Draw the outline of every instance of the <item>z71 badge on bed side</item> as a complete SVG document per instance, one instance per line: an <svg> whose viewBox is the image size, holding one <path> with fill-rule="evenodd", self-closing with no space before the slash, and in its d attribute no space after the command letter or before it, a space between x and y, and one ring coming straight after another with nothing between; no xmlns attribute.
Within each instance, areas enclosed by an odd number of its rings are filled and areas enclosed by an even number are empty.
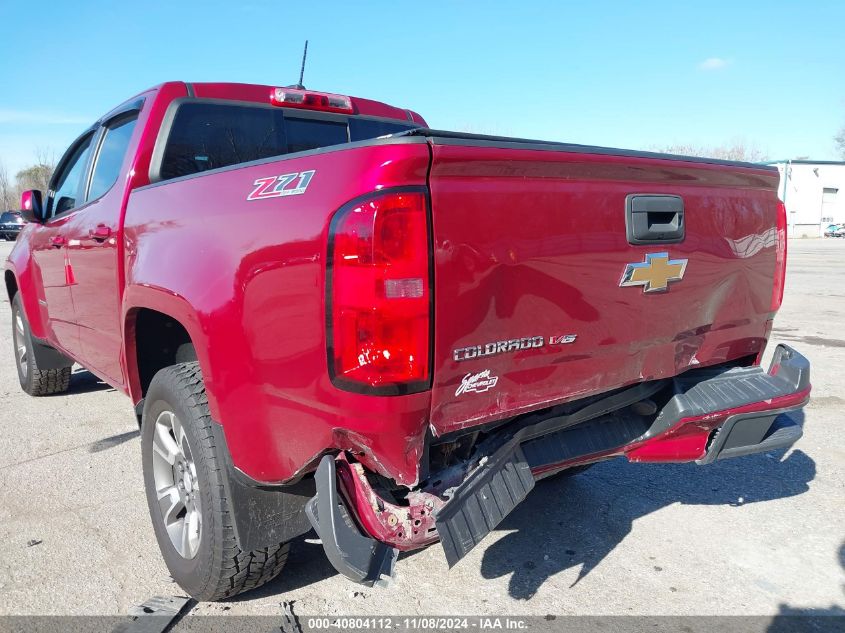
<svg viewBox="0 0 845 633"><path fill-rule="evenodd" d="M302 171L304 172L286 174L258 179L253 182L255 188L247 197L248 201L277 197L296 195L304 194L316 171L314 170ZM287 188L297 179L299 179L294 188Z"/></svg>

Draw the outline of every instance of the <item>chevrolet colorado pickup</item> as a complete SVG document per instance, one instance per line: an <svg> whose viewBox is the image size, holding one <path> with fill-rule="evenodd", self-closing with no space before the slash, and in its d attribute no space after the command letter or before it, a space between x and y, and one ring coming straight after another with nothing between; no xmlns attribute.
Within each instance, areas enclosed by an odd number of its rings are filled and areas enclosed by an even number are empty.
<svg viewBox="0 0 845 633"><path fill-rule="evenodd" d="M794 413L806 404L810 390L808 361L790 347L778 346L767 370L760 363L783 292L786 260L785 212L776 195L778 171L761 165L431 130L417 113L366 99L262 85L169 82L127 100L88 128L61 159L47 193L25 192L21 201L27 223L5 266L5 284L12 308L15 359L22 388L34 397L67 391L76 361L131 398L140 427L144 482L154 532L172 577L197 600L217 600L263 584L281 572L291 540L315 529L332 564L349 579L371 585L391 576L398 552L441 542L449 565L454 565L524 499L539 478L572 472L615 456L638 462L702 463L791 446L802 434Z"/></svg>

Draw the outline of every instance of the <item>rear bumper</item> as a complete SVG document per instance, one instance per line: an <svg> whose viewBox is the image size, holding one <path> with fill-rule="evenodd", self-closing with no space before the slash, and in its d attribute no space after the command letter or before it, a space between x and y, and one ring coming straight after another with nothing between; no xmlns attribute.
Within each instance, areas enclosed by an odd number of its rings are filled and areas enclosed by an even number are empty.
<svg viewBox="0 0 845 633"><path fill-rule="evenodd" d="M322 539L330 559L340 572L359 583L372 584L391 569L397 552L425 546L440 539L450 567L458 562L525 498L540 477L577 465L620 455L639 462L696 462L700 464L787 447L801 437L800 411L811 394L809 361L790 347L780 345L767 372L760 367L700 370L668 380L641 384L589 404L565 415L536 416L521 420L480 442L468 460L432 475L425 486L408 494L402 505L387 501L372 487L360 464L350 464L344 455L324 458L317 476L317 493L310 505L309 518ZM656 414L646 417L633 412L631 405L653 397L664 404Z"/></svg>
<svg viewBox="0 0 845 633"><path fill-rule="evenodd" d="M732 369L719 373L697 372L675 378L675 394L663 408L647 433L625 449L625 455L632 461L678 462L695 461L700 464L708 464L718 460L788 447L802 436L797 412L808 402L811 389L809 360L790 347L780 344L776 349L768 371L758 367Z"/></svg>
<svg viewBox="0 0 845 633"><path fill-rule="evenodd" d="M790 413L773 414L768 415L752 414L732 416L718 430L704 456L696 462L699 464L709 464L719 460L787 448L796 442L804 434L801 425Z"/></svg>

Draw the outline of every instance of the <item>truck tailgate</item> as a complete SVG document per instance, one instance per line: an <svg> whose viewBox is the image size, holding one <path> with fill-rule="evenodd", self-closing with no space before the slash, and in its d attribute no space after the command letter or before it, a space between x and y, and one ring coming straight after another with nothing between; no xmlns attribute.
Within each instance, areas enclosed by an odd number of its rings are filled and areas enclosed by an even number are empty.
<svg viewBox="0 0 845 633"><path fill-rule="evenodd" d="M759 354L769 333L776 258L777 171L769 168L674 159L656 155L437 137L433 135L430 177L434 247L435 340L431 424L436 436L641 381L676 375L691 367L710 365ZM633 194L681 196L685 213L685 238L680 243L631 245L626 235L626 197ZM668 263L687 261L682 279L670 283L664 292L644 292L643 285L619 286L628 264L648 263L647 254L657 259L646 272L660 286L660 253L668 253Z"/></svg>

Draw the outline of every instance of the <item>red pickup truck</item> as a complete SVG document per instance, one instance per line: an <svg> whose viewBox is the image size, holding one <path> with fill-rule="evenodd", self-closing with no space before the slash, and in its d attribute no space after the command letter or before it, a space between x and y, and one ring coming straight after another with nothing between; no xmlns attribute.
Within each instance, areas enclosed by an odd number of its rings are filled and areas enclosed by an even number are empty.
<svg viewBox="0 0 845 633"><path fill-rule="evenodd" d="M441 541L450 567L456 563L524 499L539 478L582 470L593 463L619 456L638 462L712 461L791 446L802 434L795 413L810 397L809 364L796 350L779 345L768 370L759 366L783 292L786 251L784 210L776 195L778 172L772 167L597 147L435 131L416 112L348 96L258 85L168 82L130 99L87 129L60 160L45 199L34 190L21 200L28 222L5 265L5 284L12 307L15 356L22 388L34 396L67 391L74 361L131 397L141 430L144 477L154 531L171 575L197 600L221 599L260 585L281 572L291 540L315 529L333 566L352 580L370 585L391 576L398 553Z"/></svg>

